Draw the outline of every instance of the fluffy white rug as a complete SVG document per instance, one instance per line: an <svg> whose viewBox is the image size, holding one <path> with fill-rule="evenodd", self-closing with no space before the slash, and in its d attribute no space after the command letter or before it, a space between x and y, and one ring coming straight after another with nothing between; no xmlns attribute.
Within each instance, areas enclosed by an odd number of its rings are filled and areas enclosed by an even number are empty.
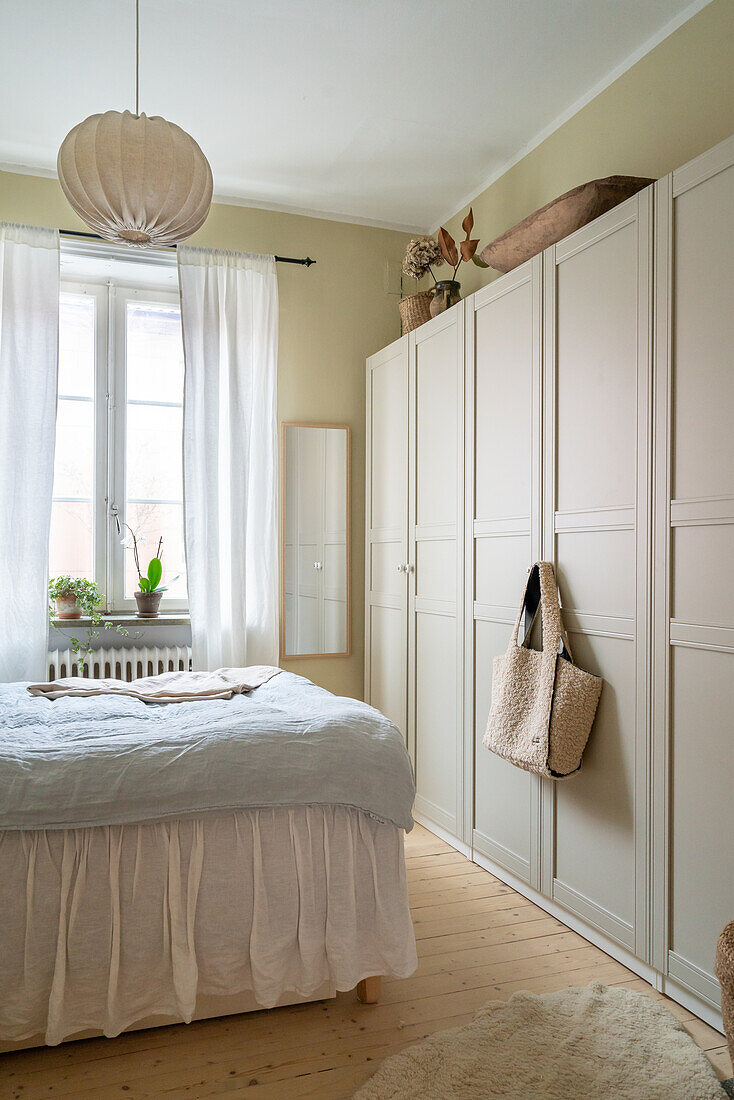
<svg viewBox="0 0 734 1100"><path fill-rule="evenodd" d="M518 992L507 1001L492 1001L482 1008L471 1023L460 1028L437 1033L387 1060L365 1086L356 1093L354 1100L482 1100L495 1096L511 1100L725 1100L726 1096L706 1058L676 1019L660 1004L640 993L596 984L539 996L529 992Z"/></svg>

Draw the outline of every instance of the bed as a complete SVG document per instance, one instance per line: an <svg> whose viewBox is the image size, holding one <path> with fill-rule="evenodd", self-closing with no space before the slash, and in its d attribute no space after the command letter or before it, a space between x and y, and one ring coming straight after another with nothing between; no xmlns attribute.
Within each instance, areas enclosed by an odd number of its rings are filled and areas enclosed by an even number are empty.
<svg viewBox="0 0 734 1100"><path fill-rule="evenodd" d="M122 1030L322 998L382 975L405 977L415 970L417 955L408 905L403 846L404 832L412 827L413 775L401 735L390 722L367 704L334 696L301 677L284 671L252 692L233 699L151 706L133 698L32 699L23 684L0 685L0 1038L2 1050L93 1034L118 1035Z"/></svg>

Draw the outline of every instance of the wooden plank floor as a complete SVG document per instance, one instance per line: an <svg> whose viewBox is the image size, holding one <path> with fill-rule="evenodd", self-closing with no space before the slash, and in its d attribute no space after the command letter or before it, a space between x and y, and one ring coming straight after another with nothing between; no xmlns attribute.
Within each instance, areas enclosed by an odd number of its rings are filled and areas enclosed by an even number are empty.
<svg viewBox="0 0 734 1100"><path fill-rule="evenodd" d="M21 1100L62 1097L86 1100L165 1098L246 1097L250 1100L289 1100L303 1097L346 1098L373 1073L381 1060L432 1032L462 1024L488 999L507 998L516 990L549 991L597 980L638 990L663 1001L708 1055L721 1078L733 1075L722 1035L682 1008L654 992L648 984L420 826L405 841L411 901L419 954L419 968L409 980L384 982L381 1003L361 1006L349 992L332 1001L126 1034L114 1039L97 1039L0 1056L0 1097Z"/></svg>

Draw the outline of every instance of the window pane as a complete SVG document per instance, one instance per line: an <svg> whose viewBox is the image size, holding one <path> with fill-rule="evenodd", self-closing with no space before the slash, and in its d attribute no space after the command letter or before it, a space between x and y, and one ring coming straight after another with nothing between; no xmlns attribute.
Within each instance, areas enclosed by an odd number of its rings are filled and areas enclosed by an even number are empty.
<svg viewBox="0 0 734 1100"><path fill-rule="evenodd" d="M58 380L59 394L64 395L94 397L95 337L95 299L89 295L67 293L60 294L59 361L59 376Z"/></svg>
<svg viewBox="0 0 734 1100"><path fill-rule="evenodd" d="M126 479L128 500L153 499L171 501L182 501L182 409L178 407L127 404L127 460Z"/></svg>
<svg viewBox="0 0 734 1100"><path fill-rule="evenodd" d="M185 599L187 594L183 538L183 508L181 504L134 504L128 504L127 521L138 537L141 569L145 575L149 560L155 555L159 538L163 537L162 559L163 569L163 585L169 585L168 591L164 593L164 599L169 598ZM139 586L132 550L125 552L125 598L131 598ZM178 573L179 579L174 585L169 584ZM140 544L141 536L144 541Z"/></svg>
<svg viewBox="0 0 734 1100"><path fill-rule="evenodd" d="M93 494L94 470L94 406L92 401L70 400L60 398L58 402L53 496L65 498L91 498Z"/></svg>
<svg viewBox="0 0 734 1100"><path fill-rule="evenodd" d="M141 302L127 302L126 318L127 356L127 400L182 402L184 372L180 312L178 306Z"/></svg>
<svg viewBox="0 0 734 1100"><path fill-rule="evenodd" d="M93 579L93 527L91 502L63 502L55 501L52 506L50 549L50 577L68 575Z"/></svg>
<svg viewBox="0 0 734 1100"><path fill-rule="evenodd" d="M126 303L126 520L140 541L140 564L144 574L162 536L163 585L168 585L177 574L180 579L164 593L164 599L186 599L186 589L183 538L182 443L183 357L179 307L140 300ZM131 598L139 585L132 553L125 552L125 599Z"/></svg>
<svg viewBox="0 0 734 1100"><path fill-rule="evenodd" d="M49 561L50 576L68 575L94 579L94 531L92 498L94 489L94 448L95 328L96 300L89 295L61 292L60 297L59 334L59 387Z"/></svg>

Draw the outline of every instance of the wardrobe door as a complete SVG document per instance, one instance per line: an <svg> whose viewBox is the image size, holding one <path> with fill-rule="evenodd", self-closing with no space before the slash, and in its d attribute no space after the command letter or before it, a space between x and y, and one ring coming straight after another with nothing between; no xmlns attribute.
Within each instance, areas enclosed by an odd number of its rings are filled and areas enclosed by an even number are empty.
<svg viewBox="0 0 734 1100"><path fill-rule="evenodd" d="M562 782L543 781L543 890L563 906L644 960L649 956L647 911L648 841L649 647L648 578L650 539L649 448L651 315L652 188L648 188L545 253L545 449L544 557L555 560L566 625L577 664L605 679L595 723L580 773Z"/></svg>
<svg viewBox="0 0 734 1100"><path fill-rule="evenodd" d="M464 306L462 302L411 333L410 410L410 494L408 578L409 590L409 746L414 756L417 792L416 811L455 837L462 837L463 693L462 661L463 625L463 519L464 515L463 460L463 366Z"/></svg>
<svg viewBox="0 0 734 1100"><path fill-rule="evenodd" d="M677 984L718 1008L719 989L713 973L715 943L723 925L734 917L734 836L730 813L734 767L734 591L734 418L734 139L729 140L657 184L657 306L656 415L655 693L654 963Z"/></svg>
<svg viewBox="0 0 734 1100"><path fill-rule="evenodd" d="M473 726L470 744L475 761L472 838L474 849L537 888L538 884L539 779L491 754L482 744L490 705L493 658L506 651L530 565L540 557L540 472L541 290L542 260L539 256L479 291L467 305L467 582L466 679L468 726Z"/></svg>
<svg viewBox="0 0 734 1100"><path fill-rule="evenodd" d="M367 360L366 529L365 700L389 717L405 736L407 729L407 578L408 456L408 337L404 336Z"/></svg>

